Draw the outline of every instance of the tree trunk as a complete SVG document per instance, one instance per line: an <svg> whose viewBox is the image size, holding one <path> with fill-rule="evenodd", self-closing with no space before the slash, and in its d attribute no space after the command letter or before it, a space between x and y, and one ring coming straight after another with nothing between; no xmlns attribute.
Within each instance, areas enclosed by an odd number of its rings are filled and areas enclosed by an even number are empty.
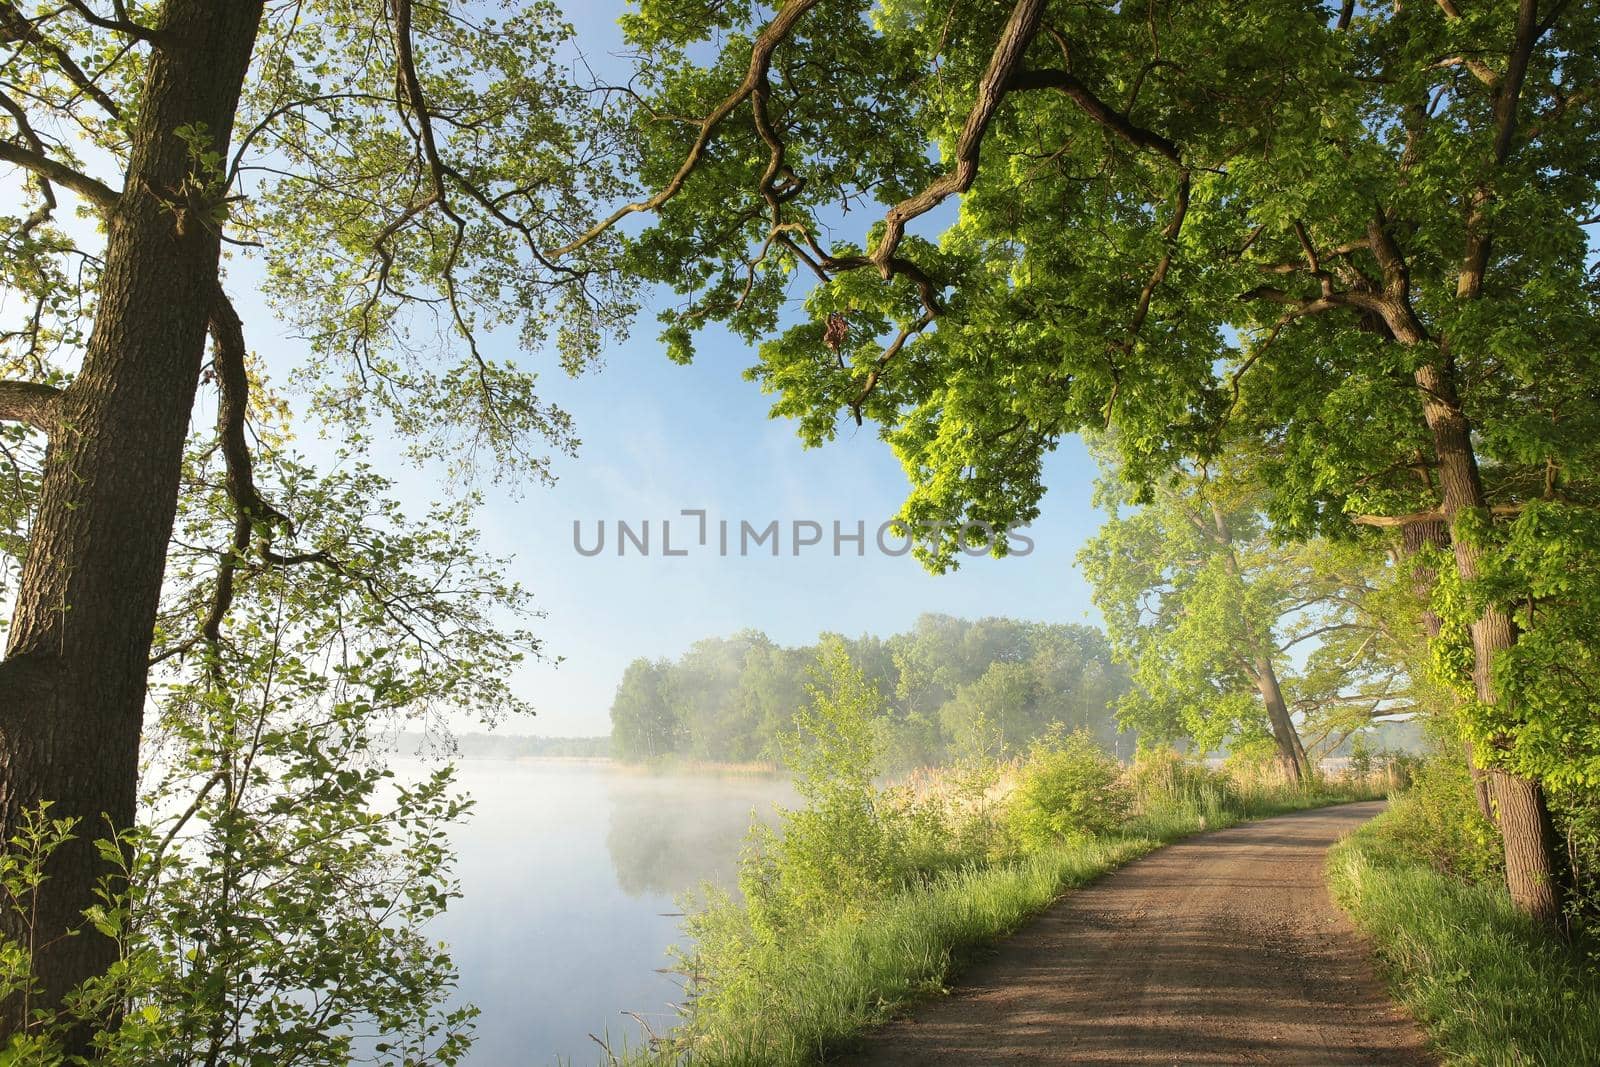
<svg viewBox="0 0 1600 1067"><path fill-rule="evenodd" d="M1284 715L1289 735L1304 776L1308 781L1315 776L1315 768L1309 758L1304 747L1303 742L1286 709Z"/></svg>
<svg viewBox="0 0 1600 1067"><path fill-rule="evenodd" d="M0 833L10 839L26 812L50 801L52 816L77 818L76 838L52 857L32 921L7 912L0 916L0 934L35 948L36 995L13 997L0 1012L0 1041L23 1026L29 1010L56 1008L64 994L114 961L115 943L89 929L74 937L99 881L113 874L92 843L132 824L149 652L179 488L182 458L218 269L220 237L184 187L194 165L179 127L197 128L224 155L262 12L262 0L167 0L153 44L121 198L107 218L108 236L94 322L79 374L61 398L0 678Z"/></svg>
<svg viewBox="0 0 1600 1067"><path fill-rule="evenodd" d="M1546 802L1538 782L1499 770L1491 770L1489 775L1505 852L1508 889L1517 907L1543 922L1555 925L1561 915L1561 883L1558 876L1557 847ZM1424 415L1435 442L1441 486L1443 516L1452 527L1462 511L1487 509L1488 503L1471 443L1470 427L1457 399L1452 362L1447 352L1416 370L1416 381L1423 398ZM1491 706L1498 700L1491 673L1496 655L1514 646L1516 635L1513 620L1499 606L1489 605L1471 626L1474 655L1473 681L1477 700ZM1452 537L1456 565L1463 580L1472 582L1479 574L1480 552L1467 538Z"/></svg>
<svg viewBox="0 0 1600 1067"><path fill-rule="evenodd" d="M1542 923L1557 925L1562 921L1564 883L1560 876L1560 844L1541 787L1537 781L1492 768L1485 773L1490 783L1504 847L1507 884L1513 899L1520 907Z"/></svg>
<svg viewBox="0 0 1600 1067"><path fill-rule="evenodd" d="M1262 697L1278 750L1278 759L1289 781L1299 783L1310 777L1310 766L1282 694L1280 684L1269 656L1258 653L1254 665L1253 678Z"/></svg>
<svg viewBox="0 0 1600 1067"><path fill-rule="evenodd" d="M1423 600L1422 620L1425 637L1430 641L1437 639L1442 629L1442 620L1427 605L1427 599L1432 589L1436 575L1432 568L1414 562L1416 556L1427 548L1445 549L1450 545L1448 528L1443 519L1408 524L1402 527L1402 549L1404 558L1412 563L1413 592ZM1472 784L1476 803L1481 815L1492 822L1494 817L1489 774L1477 765L1471 741L1463 741L1463 752Z"/></svg>
<svg viewBox="0 0 1600 1067"><path fill-rule="evenodd" d="M1310 765L1281 692L1281 687L1272 663L1270 629L1267 635L1257 633L1250 619L1242 620L1246 641L1256 650L1247 654L1254 657L1246 663L1246 671L1261 695L1278 750L1278 759L1287 779L1296 784L1310 777ZM1207 498L1212 521L1211 537L1223 550L1226 573L1243 582L1227 517L1214 499Z"/></svg>
<svg viewBox="0 0 1600 1067"><path fill-rule="evenodd" d="M1546 802L1539 782L1493 768L1488 775L1505 853L1508 890L1518 908L1552 927L1560 921L1562 906L1558 851ZM1472 446L1471 427L1461 407L1449 344L1441 343L1436 356L1414 372L1439 463L1443 516L1454 532L1456 519L1464 511L1484 511L1489 506ZM1521 90L1540 33L1537 0L1518 0L1514 36L1504 72L1492 90L1495 138L1491 164L1496 170L1508 163L1514 147ZM1495 196L1487 173L1470 195L1465 253L1457 281L1457 299L1468 301L1480 300L1491 258L1492 232L1486 207ZM1470 627L1474 651L1474 687L1477 700L1488 706L1498 703L1491 673L1496 655L1513 647L1517 638L1514 621L1499 607L1491 604ZM1466 539L1452 535L1456 563L1463 581L1478 577L1480 551ZM1395 334L1402 343L1415 344L1427 339L1412 315L1401 281L1401 309L1411 321Z"/></svg>

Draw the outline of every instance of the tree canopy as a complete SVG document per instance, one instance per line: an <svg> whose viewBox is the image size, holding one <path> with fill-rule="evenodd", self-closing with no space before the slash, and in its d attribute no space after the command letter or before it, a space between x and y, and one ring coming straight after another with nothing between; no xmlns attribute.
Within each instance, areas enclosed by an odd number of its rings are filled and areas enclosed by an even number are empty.
<svg viewBox="0 0 1600 1067"><path fill-rule="evenodd" d="M1600 25L1594 9L1557 0L1434 4L1072 5L1033 0L987 5L792 0L779 6L643 2L624 27L644 58L635 122L648 197L622 209L656 216L631 253L633 268L687 298L664 316L669 347L687 357L695 328L715 319L761 345L754 375L813 445L833 435L843 419L872 420L909 473L905 519L1004 526L1035 517L1043 491L1042 458L1065 434L1111 426L1130 482L1153 485L1179 464L1216 455L1228 426L1242 426L1275 456L1266 511L1285 530L1349 536L1352 520L1385 526L1446 521L1463 607L1454 634L1470 648L1471 693L1459 710L1493 781L1513 896L1549 922L1559 911L1555 851L1543 789L1588 760L1588 727L1559 693L1502 692L1531 652L1516 639L1542 627L1572 662L1592 662L1592 648L1566 624L1529 609L1544 587L1494 570L1522 522L1587 566L1596 557L1586 522L1594 474L1596 284L1591 262L1600 120L1593 103ZM794 277L810 280L801 322L783 315ZM935 568L955 562L955 537L925 551ZM1534 757L1550 735L1563 738L1554 764Z"/></svg>
<svg viewBox="0 0 1600 1067"><path fill-rule="evenodd" d="M1148 740L1185 738L1206 749L1270 739L1291 778L1313 775L1320 760L1377 716L1416 712L1412 679L1422 635L1404 617L1412 576L1366 542L1285 541L1262 513L1266 492L1251 454L1234 447L1200 468L1181 472L1155 486L1143 506L1133 504L1139 488L1125 484L1115 463L1106 457L1096 499L1111 517L1080 553L1079 562L1092 585L1115 648L1138 684L1122 699L1121 718Z"/></svg>

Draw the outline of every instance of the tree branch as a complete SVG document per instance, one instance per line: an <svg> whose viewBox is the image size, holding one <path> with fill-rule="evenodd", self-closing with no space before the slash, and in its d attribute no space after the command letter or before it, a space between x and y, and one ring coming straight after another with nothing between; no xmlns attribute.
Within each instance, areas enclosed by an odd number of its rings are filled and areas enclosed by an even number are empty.
<svg viewBox="0 0 1600 1067"><path fill-rule="evenodd" d="M981 142L1021 63L1023 55L1038 29L1045 0L1018 0L1009 17L978 85L976 96L957 142L954 167L919 193L896 204L885 216L886 230L870 257L886 280L894 275L893 258L909 221L933 209L950 196L966 192L977 176Z"/></svg>
<svg viewBox="0 0 1600 1067"><path fill-rule="evenodd" d="M242 321L219 283L216 289L208 328L214 343L213 364L219 384L218 430L219 442L226 466L228 494L235 504L253 522L287 523L288 519L265 501L254 483L253 462L246 435L249 401L249 385Z"/></svg>
<svg viewBox="0 0 1600 1067"><path fill-rule="evenodd" d="M120 194L109 186L37 151L13 143L0 141L0 161L18 165L55 184L73 190L103 213L111 211L120 199Z"/></svg>
<svg viewBox="0 0 1600 1067"><path fill-rule="evenodd" d="M0 420L24 423L48 434L54 429L58 404L62 391L56 387L42 383L22 381L0 381Z"/></svg>
<svg viewBox="0 0 1600 1067"><path fill-rule="evenodd" d="M1113 108L1102 100L1069 70L1019 70L1012 78L1010 88L1018 90L1056 89L1075 102L1081 111L1097 123L1135 148L1152 151L1181 166L1179 149L1174 142L1160 134L1137 125L1125 114Z"/></svg>
<svg viewBox="0 0 1600 1067"><path fill-rule="evenodd" d="M93 100L113 118L122 118L121 108L97 82L96 77L88 75L61 45L44 36L34 22L28 19L8 0L0 0L0 38L29 43L46 53L66 77L86 96Z"/></svg>
<svg viewBox="0 0 1600 1067"><path fill-rule="evenodd" d="M65 0L67 7L76 12L86 21L95 27L119 33L149 43L159 43L164 37L160 31L135 22L128 16L121 0L115 0L113 5L117 16L109 18L99 14L89 7L85 0Z"/></svg>
<svg viewBox="0 0 1600 1067"><path fill-rule="evenodd" d="M1499 170L1509 158L1515 138L1518 108L1523 85L1537 41L1542 32L1537 19L1537 0L1520 0L1513 45L1504 77L1493 84L1493 111L1495 122L1495 137L1492 160L1494 170ZM1480 295L1491 252L1492 236L1487 227L1487 203L1494 194L1487 180L1475 190L1470 202L1467 246L1457 284L1458 297L1474 300Z"/></svg>
<svg viewBox="0 0 1600 1067"><path fill-rule="evenodd" d="M696 137L679 169L667 183L651 197L622 206L574 240L547 253L550 259L560 258L591 243L628 215L656 210L676 196L703 158L716 130L741 103L752 95L766 81L776 47L791 33L801 17L817 4L820 0L788 0L755 40L747 73L739 85L700 121Z"/></svg>
<svg viewBox="0 0 1600 1067"><path fill-rule="evenodd" d="M218 437L226 468L226 489L236 511L230 551L223 552L210 606L200 628L204 641L213 648L220 639L221 626L232 606L236 568L250 545L251 536L256 527L288 526L288 519L264 500L254 482L253 463L246 436L249 396L249 386L242 321L219 283L214 293L208 328L214 343L213 363L219 384ZM271 537L263 530L263 551Z"/></svg>
<svg viewBox="0 0 1600 1067"><path fill-rule="evenodd" d="M1357 514L1349 516L1353 524L1378 528L1396 528L1404 526L1444 521L1444 514L1436 509L1428 511L1396 516Z"/></svg>
<svg viewBox="0 0 1600 1067"><path fill-rule="evenodd" d="M1395 528L1413 525L1447 521L1445 514L1439 509L1396 516L1359 514L1349 515L1350 519L1354 524L1380 528ZM1522 504L1493 505L1486 509L1492 516L1509 516L1518 514L1524 509Z"/></svg>
<svg viewBox="0 0 1600 1067"><path fill-rule="evenodd" d="M1482 83L1492 89L1498 88L1501 82L1501 75L1480 60L1465 56L1451 58L1440 65L1461 63ZM1436 0L1447 21L1455 22L1461 18L1460 12L1452 0Z"/></svg>
<svg viewBox="0 0 1600 1067"><path fill-rule="evenodd" d="M1257 300L1286 306L1285 318L1290 320L1314 315L1341 308L1381 309L1381 301L1370 294L1355 292L1336 292L1311 298L1298 297L1272 286L1259 286L1240 295L1240 300Z"/></svg>

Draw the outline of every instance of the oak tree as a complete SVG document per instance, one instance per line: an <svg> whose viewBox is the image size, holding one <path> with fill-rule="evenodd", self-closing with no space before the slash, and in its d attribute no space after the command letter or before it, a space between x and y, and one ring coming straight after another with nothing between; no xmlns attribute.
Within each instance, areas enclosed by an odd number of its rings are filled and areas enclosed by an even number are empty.
<svg viewBox="0 0 1600 1067"><path fill-rule="evenodd" d="M1287 530L1346 532L1352 520L1453 525L1451 569L1467 589L1471 695L1461 712L1490 776L1514 900L1551 922L1561 904L1545 784L1555 780L1520 755L1552 725L1569 737L1582 726L1549 702L1510 701L1498 674L1537 615L1515 605L1488 572L1502 522L1531 501L1577 507L1594 469L1595 286L1588 260L1596 206L1600 14L1563 0L1440 0L1436 2L1086 5L1037 0L955 5L908 0L790 0L777 6L652 0L624 23L646 66L635 87L640 169L653 194L623 207L592 235L638 211L656 216L635 246L635 268L686 296L666 317L666 341L686 357L696 327L715 319L762 346L754 374L811 444L870 418L911 478L906 520L1007 525L1038 513L1044 456L1066 433L1113 426L1127 473L1137 482L1214 453L1231 418L1284 456L1269 513ZM801 321L784 318L795 277L810 281ZM955 559L955 535L927 554L937 567ZM1542 477L1495 477L1500 466Z"/></svg>
<svg viewBox="0 0 1600 1067"><path fill-rule="evenodd" d="M303 413L360 439L368 424L392 424L417 459L444 458L463 468L491 458L509 472L542 475L545 449L573 446L571 420L539 399L531 372L485 348L490 330L511 330L528 349L552 340L569 370L580 369L628 309L606 267L609 241L556 265L542 253L590 225L588 203L626 193L607 167L609 126L587 118L591 97L573 87L556 54L569 32L550 3L519 4L507 14L408 0L72 0L66 3L0 2L0 152L8 193L0 255L6 319L0 344L5 544L21 566L6 571L12 611L0 676L0 839L9 839L42 801L60 816L119 833L131 825L154 631L197 390L215 391L217 419L204 433L225 464L223 487L235 518L224 542L208 546L217 564L213 596L197 601L162 654L211 655L228 626L235 578L247 566L313 567L343 582L337 554L294 548L299 515L258 488L252 467L247 332L223 284L223 248L238 249L305 344L285 374L305 397ZM74 937L100 876L116 869L85 834L55 852L37 901L37 1005L49 1006L112 961L115 945L92 929ZM0 1037L22 1025L24 997L7 1000ZM7 913L0 933L15 941L25 933Z"/></svg>
<svg viewBox="0 0 1600 1067"><path fill-rule="evenodd" d="M1396 634L1390 608L1394 578L1385 556L1360 543L1336 544L1324 538L1285 543L1262 513L1267 494L1248 453L1235 446L1199 469L1177 471L1151 486L1128 486L1104 447L1096 500L1110 517L1078 555L1119 656L1139 683L1121 702L1120 717L1147 741L1190 740L1205 750L1269 735L1282 771L1291 782L1314 777L1320 759L1375 716L1414 711L1407 661L1421 636L1409 627Z"/></svg>

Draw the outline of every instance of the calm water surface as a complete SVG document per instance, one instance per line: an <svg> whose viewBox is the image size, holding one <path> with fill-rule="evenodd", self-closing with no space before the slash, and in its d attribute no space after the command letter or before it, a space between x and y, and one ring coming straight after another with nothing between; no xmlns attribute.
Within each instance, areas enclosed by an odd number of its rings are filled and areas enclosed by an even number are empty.
<svg viewBox="0 0 1600 1067"><path fill-rule="evenodd" d="M463 896L429 931L450 943L461 977L460 998L480 1008L471 1067L603 1063L604 1055L589 1034L609 1035L615 1047L640 1043L641 1027L621 1012L637 1011L659 1030L671 1025L681 986L677 976L658 972L670 964L666 949L681 940L678 898L707 880L729 886L752 812L770 816L774 804L794 801L786 784L768 779L654 775L594 763L462 761L458 779L477 801L473 817L453 835Z"/></svg>

